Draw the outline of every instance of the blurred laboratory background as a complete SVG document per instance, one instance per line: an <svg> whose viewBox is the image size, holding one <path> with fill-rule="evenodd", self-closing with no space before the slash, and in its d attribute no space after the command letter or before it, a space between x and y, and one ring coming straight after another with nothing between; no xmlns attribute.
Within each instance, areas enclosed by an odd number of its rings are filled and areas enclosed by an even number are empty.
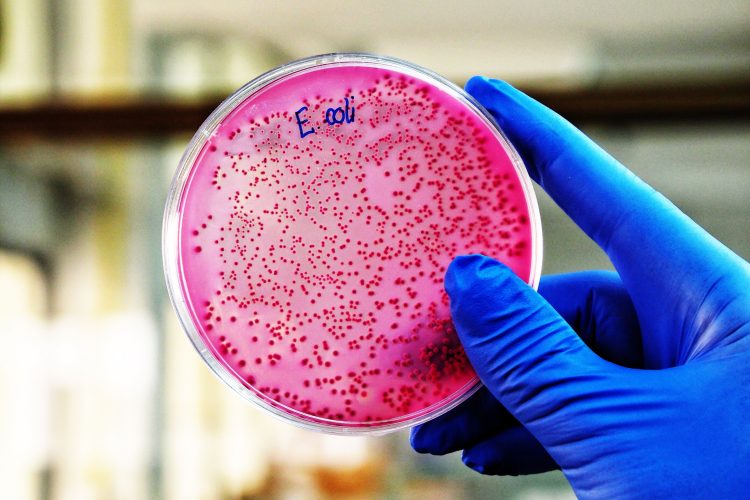
<svg viewBox="0 0 750 500"><path fill-rule="evenodd" d="M0 479L0 498L74 500L123 499L494 499L571 498L573 494L559 471L532 477L485 478L463 467L458 453L444 457L421 457L410 450L407 431L376 438L333 437L301 430L275 420L232 393L209 371L181 331L167 298L161 264L161 219L168 185L187 142L209 112L230 92L268 69L300 57L337 51L366 51L403 58L435 70L460 85L477 72L510 81L569 118L737 253L750 259L750 0L473 1L437 0L427 3L387 0L369 2L225 0L0 0ZM545 274L611 266L605 257L541 191Z"/></svg>

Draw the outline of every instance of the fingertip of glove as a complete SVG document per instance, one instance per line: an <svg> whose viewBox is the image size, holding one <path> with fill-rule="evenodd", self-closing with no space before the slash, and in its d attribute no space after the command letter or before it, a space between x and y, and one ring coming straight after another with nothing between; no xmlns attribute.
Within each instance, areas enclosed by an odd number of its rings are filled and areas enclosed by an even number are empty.
<svg viewBox="0 0 750 500"><path fill-rule="evenodd" d="M479 75L471 77L466 83L464 88L468 93L472 94L476 91L482 90L491 84L491 79L487 77Z"/></svg>
<svg viewBox="0 0 750 500"><path fill-rule="evenodd" d="M462 461L464 465L473 470L481 474L485 474L486 469L484 465L475 461L472 456L465 452L462 455Z"/></svg>
<svg viewBox="0 0 750 500"><path fill-rule="evenodd" d="M465 86L465 90L480 101L489 94L502 93L506 93L515 90L510 84L502 80L494 79L483 76L472 76L467 82Z"/></svg>
<svg viewBox="0 0 750 500"><path fill-rule="evenodd" d="M433 440L431 434L426 431L422 425L413 427L410 432L410 445L417 453L426 454L435 454Z"/></svg>
<svg viewBox="0 0 750 500"><path fill-rule="evenodd" d="M496 260L481 254L470 254L472 255L458 256L453 260L446 271L445 282L446 291L451 298L459 294L469 290L476 289L478 284L482 289L487 282L494 282L505 279L509 273L512 273L508 267Z"/></svg>
<svg viewBox="0 0 750 500"><path fill-rule="evenodd" d="M436 455L444 455L453 451L450 447L450 438L447 438L443 429L439 426L430 425L431 421L412 428L410 435L410 443L413 449L418 453Z"/></svg>
<svg viewBox="0 0 750 500"><path fill-rule="evenodd" d="M409 439L411 447L418 453L426 453L427 451L422 434L420 425L416 427L413 427L410 431L410 437Z"/></svg>
<svg viewBox="0 0 750 500"><path fill-rule="evenodd" d="M505 476L509 475L514 476L519 475L519 471L516 468L516 460L512 460L503 447L496 446L495 442L491 440L473 447L465 449L462 455L462 460L465 465L480 474L489 475Z"/></svg>

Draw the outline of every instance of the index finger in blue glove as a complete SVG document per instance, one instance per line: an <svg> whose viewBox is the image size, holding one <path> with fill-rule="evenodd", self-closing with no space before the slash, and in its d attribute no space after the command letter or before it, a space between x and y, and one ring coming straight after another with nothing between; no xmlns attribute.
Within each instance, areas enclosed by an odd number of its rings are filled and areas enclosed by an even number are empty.
<svg viewBox="0 0 750 500"><path fill-rule="evenodd" d="M645 353L647 367L663 367L681 364L711 346L710 335L703 335L703 342L695 342L702 323L720 313L732 318L742 303L726 304L725 297L747 294L746 285L750 272L745 262L709 235L666 199L638 178L559 115L504 82L476 76L467 83L466 90L490 111L521 155L532 177L583 230L605 250L632 296L651 349Z"/></svg>

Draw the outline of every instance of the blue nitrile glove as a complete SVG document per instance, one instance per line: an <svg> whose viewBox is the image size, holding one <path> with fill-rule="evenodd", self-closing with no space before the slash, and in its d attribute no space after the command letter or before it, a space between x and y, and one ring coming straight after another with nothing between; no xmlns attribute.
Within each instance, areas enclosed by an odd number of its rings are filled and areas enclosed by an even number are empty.
<svg viewBox="0 0 750 500"><path fill-rule="evenodd" d="M578 496L586 498L750 498L750 266L712 237L557 114L503 82L474 77L466 89L493 114L523 158L532 177L609 256L618 273L591 272L543 278L538 294L499 263L480 254L457 258L448 269L445 286L450 297L453 320L469 358L486 388L451 412L414 429L411 442L416 451L440 454L462 449L465 464L486 474L526 474L560 467Z"/></svg>

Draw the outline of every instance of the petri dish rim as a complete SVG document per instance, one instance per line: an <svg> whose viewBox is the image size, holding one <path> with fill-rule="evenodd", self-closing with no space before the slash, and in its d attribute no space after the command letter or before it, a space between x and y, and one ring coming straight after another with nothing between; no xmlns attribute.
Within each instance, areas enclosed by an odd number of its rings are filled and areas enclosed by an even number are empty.
<svg viewBox="0 0 750 500"><path fill-rule="evenodd" d="M290 62L262 74L241 87L225 99L206 119L191 139L182 156L169 189L163 218L162 247L163 264L168 293L181 325L195 349L219 379L245 399L287 422L303 428L338 435L381 435L425 422L456 407L476 392L482 385L476 375L461 388L448 397L430 406L405 415L377 422L345 422L309 415L277 402L271 404L263 393L240 382L240 376L220 361L202 337L193 320L195 313L185 295L180 252L180 231L182 219L182 203L193 174L195 161L206 143L225 118L249 98L269 86L298 73L333 65L359 65L390 69L422 80L442 90L476 113L493 132L500 142L514 167L518 181L522 187L529 217L532 243L530 269L527 283L536 290L541 276L542 250L542 238L540 214L532 183L520 156L490 113L468 93L440 75L428 69L397 58L366 53L347 52L318 55Z"/></svg>

